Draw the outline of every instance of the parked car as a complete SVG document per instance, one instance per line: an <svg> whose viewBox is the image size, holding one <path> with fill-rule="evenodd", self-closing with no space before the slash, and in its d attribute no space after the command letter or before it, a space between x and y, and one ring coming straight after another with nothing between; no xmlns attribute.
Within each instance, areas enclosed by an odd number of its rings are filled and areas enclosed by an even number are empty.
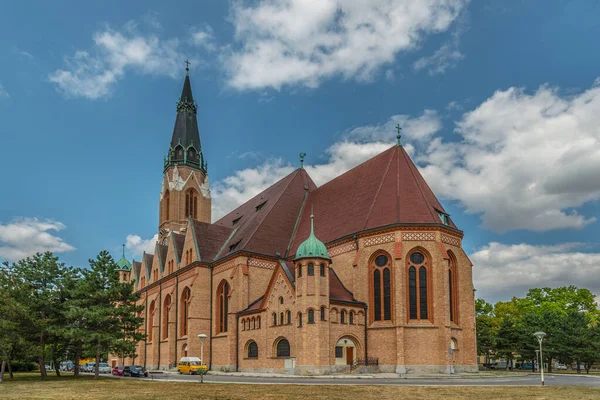
<svg viewBox="0 0 600 400"><path fill-rule="evenodd" d="M140 369L135 366L126 366L123 372L123 376L134 377L144 377L144 370Z"/></svg>
<svg viewBox="0 0 600 400"><path fill-rule="evenodd" d="M99 373L104 373L108 374L112 372L112 368L107 364L109 363L100 363L99 366Z"/></svg>
<svg viewBox="0 0 600 400"><path fill-rule="evenodd" d="M144 377L148 377L148 373L145 367L140 365L135 365L135 367L142 371Z"/></svg>
<svg viewBox="0 0 600 400"><path fill-rule="evenodd" d="M496 370L502 370L507 369L507 365L508 365L506 361L502 360L503 361L495 362L493 363L490 368Z"/></svg>
<svg viewBox="0 0 600 400"><path fill-rule="evenodd" d="M123 376L123 371L124 373L125 366L117 366L112 369L112 375L119 376Z"/></svg>
<svg viewBox="0 0 600 400"><path fill-rule="evenodd" d="M557 364L556 364L554 369L557 370L566 370L568 369L566 365L564 364L559 364L561 363Z"/></svg>
<svg viewBox="0 0 600 400"><path fill-rule="evenodd" d="M84 364L81 370L84 372L90 373L94 371L94 368L96 364L95 362L89 362L85 364Z"/></svg>
<svg viewBox="0 0 600 400"><path fill-rule="evenodd" d="M200 358L196 357L182 357L178 364L178 372L181 374L187 374L191 375L193 374L197 374L201 366L201 362Z"/></svg>

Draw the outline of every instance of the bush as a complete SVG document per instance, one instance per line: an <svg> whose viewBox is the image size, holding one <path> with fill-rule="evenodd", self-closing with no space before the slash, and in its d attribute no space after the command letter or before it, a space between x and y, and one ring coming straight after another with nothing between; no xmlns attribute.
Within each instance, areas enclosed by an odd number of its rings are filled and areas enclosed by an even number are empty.
<svg viewBox="0 0 600 400"><path fill-rule="evenodd" d="M12 361L11 364L13 372L22 372L35 371L39 371L39 364L34 362L20 361ZM7 368L6 366L7 370L8 372L8 366Z"/></svg>

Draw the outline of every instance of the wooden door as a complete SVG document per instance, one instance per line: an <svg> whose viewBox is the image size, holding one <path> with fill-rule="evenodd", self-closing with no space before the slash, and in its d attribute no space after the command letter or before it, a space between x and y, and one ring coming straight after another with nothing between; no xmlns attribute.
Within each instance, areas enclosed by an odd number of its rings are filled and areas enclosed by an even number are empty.
<svg viewBox="0 0 600 400"><path fill-rule="evenodd" d="M351 347L346 347L346 357L347 365L352 365L353 363L353 348Z"/></svg>

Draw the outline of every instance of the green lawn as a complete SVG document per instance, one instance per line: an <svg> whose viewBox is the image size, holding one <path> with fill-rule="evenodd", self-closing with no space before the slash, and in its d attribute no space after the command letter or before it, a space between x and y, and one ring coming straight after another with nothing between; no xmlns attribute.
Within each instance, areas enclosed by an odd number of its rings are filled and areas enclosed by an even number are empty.
<svg viewBox="0 0 600 400"><path fill-rule="evenodd" d="M134 379L118 379L102 378L96 381L90 376L79 377L67 376L59 378L51 377L44 381L35 374L17 374L14 381L6 380L0 387L0 399L7 399L176 399L180 400L189 399L266 399L281 400L285 399L304 400L335 399L346 400L350 399L371 400L402 399L461 399L484 400L513 398L534 399L600 399L600 388L586 387L447 387L385 386L314 386L308 387L304 385L267 385L207 384L179 382L162 382L142 381Z"/></svg>

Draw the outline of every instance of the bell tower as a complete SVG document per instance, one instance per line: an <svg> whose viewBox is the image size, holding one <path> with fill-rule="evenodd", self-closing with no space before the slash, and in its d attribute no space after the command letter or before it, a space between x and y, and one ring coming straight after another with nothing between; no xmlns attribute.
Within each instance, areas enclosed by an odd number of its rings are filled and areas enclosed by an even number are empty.
<svg viewBox="0 0 600 400"><path fill-rule="evenodd" d="M182 93L176 107L177 115L168 154L164 160L164 176L160 196L159 219L159 243L163 243L170 231L180 232L185 231L189 218L208 223L211 223L211 204L210 187L207 172L207 165L203 156L197 121L197 106L194 102L189 75L189 62L186 60L186 73Z"/></svg>

